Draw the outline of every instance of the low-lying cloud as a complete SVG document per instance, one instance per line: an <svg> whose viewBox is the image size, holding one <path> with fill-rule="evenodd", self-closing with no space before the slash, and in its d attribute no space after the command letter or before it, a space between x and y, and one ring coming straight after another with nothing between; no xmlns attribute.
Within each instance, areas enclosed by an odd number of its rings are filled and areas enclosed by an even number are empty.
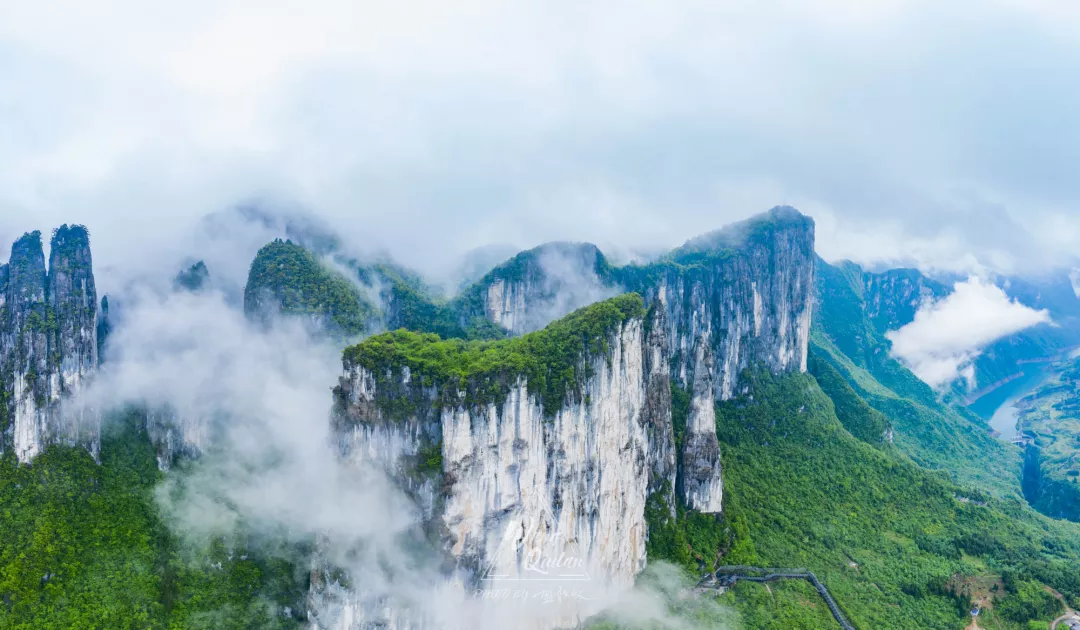
<svg viewBox="0 0 1080 630"><path fill-rule="evenodd" d="M954 271L1075 255L1080 185L1071 167L1079 157L1076 10L1069 2L789 1L687 1L610 6L566 2L396 2L195 0L150 11L138 0L113 0L93 12L76 0L0 3L0 213L0 234L6 242L34 224L86 223L102 246L95 259L112 266L147 264L202 216L253 197L297 203L431 275L452 266L459 254L488 242L509 241L528 246L555 239L589 240L604 247L674 246L691 236L785 202L834 224L819 231L823 256L862 262L907 262Z"/></svg>
<svg viewBox="0 0 1080 630"><path fill-rule="evenodd" d="M480 630L509 627L551 627L541 621L576 601L496 604L471 596L441 567L442 553L416 533L422 518L420 507L386 473L375 458L341 460L331 422L332 388L340 372L340 348L311 334L299 321L281 320L267 327L250 323L235 303L218 290L170 293L143 286L115 297L123 312L109 338L104 364L82 402L104 410L132 405L170 410L163 420L181 427L173 439L194 441L191 460L167 473L157 495L164 517L174 533L195 546L243 528L274 544L263 552L286 554L301 572L314 567L342 569L358 587L352 591L333 581L308 603L320 627L370 627L387 618L422 617L426 627ZM593 612L617 605L620 619L635 620L651 628L687 629L702 627L673 611L690 610L678 597L690 596L685 576L658 567L634 594L601 585L587 607ZM728 619L727 612L704 600L693 604L717 620Z"/></svg>
<svg viewBox="0 0 1080 630"><path fill-rule="evenodd" d="M996 340L1038 324L1052 322L1047 310L1035 310L1009 298L1001 288L972 276L967 281L955 283L953 292L944 298L923 305L917 312L913 321L897 330L888 332L886 336L892 343L891 352L913 371L920 379L934 387L942 386L963 376L970 380L974 373L966 369L984 347Z"/></svg>

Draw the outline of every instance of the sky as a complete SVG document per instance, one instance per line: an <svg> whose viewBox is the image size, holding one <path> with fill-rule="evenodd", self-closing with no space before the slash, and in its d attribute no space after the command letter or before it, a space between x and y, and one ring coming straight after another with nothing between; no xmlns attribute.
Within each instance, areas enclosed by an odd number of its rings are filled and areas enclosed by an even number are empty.
<svg viewBox="0 0 1080 630"><path fill-rule="evenodd" d="M1047 0L820 2L677 1L661 3L463 0L459 2L326 0L145 2L46 0L0 3L0 240L8 243L23 231L79 221L91 229L96 266L128 271L182 259L202 216L247 202L301 208L325 219L359 248L385 251L428 274L439 274L474 247L499 243L527 247L552 239L587 240L615 253L660 249L779 204L792 204L817 219L818 249L827 259L849 258L868 265L916 264L926 270L1019 272L1071 264L1080 235L1080 179L1073 174L1080 157L1080 37L1080 6Z"/></svg>

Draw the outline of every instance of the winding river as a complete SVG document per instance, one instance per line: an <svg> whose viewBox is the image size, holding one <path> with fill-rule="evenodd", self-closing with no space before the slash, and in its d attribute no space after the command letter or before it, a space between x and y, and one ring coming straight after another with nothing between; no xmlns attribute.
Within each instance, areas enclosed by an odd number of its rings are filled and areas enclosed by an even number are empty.
<svg viewBox="0 0 1080 630"><path fill-rule="evenodd" d="M1008 382L981 397L971 404L968 409L987 420L991 427L1000 434L1002 440L1010 441L1016 436L1016 424L1018 412L1015 406L1016 402L1037 388L1052 372L1052 363L1026 363L1022 369L1022 376Z"/></svg>

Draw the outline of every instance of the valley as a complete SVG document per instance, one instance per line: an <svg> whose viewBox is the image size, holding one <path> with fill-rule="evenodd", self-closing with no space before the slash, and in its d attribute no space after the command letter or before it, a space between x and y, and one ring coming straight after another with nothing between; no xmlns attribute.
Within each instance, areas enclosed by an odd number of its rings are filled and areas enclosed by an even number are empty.
<svg viewBox="0 0 1080 630"><path fill-rule="evenodd" d="M1018 415L1017 402L1041 384L1052 371L1048 365L1040 363L1032 363L1023 366L1020 372L1012 379L979 398L966 407L975 414L987 420L990 426L1003 440L1011 442L1016 435L1016 423Z"/></svg>

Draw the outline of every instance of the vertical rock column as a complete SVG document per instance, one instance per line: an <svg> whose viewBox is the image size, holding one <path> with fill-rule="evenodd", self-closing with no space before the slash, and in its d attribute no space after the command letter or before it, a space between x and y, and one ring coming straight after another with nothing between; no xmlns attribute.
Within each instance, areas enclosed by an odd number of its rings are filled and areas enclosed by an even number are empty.
<svg viewBox="0 0 1080 630"><path fill-rule="evenodd" d="M88 234L84 227L63 225L55 232L51 240L47 288L48 302L55 322L49 329L49 375L48 388L50 408L46 436L51 441L85 445L96 458L99 444L100 417L93 409L61 409L61 399L72 395L85 385L98 364L97 321L97 299Z"/></svg>
<svg viewBox="0 0 1080 630"><path fill-rule="evenodd" d="M648 495L665 490L668 494L666 500L674 514L677 463L675 443L672 422L672 407L669 339L667 329L666 312L662 304L656 304L650 311L649 317L646 321L646 337L644 349L645 401L642 411L642 421L646 426L650 467Z"/></svg>
<svg viewBox="0 0 1080 630"><path fill-rule="evenodd" d="M99 443L99 416L91 412L62 409L62 400L78 391L97 364L96 297L87 231L82 226L65 226L56 231L51 242L50 270L47 274L40 232L27 233L14 243L9 263L0 275L0 288L4 292L0 307L0 396L2 403L2 449L13 450L20 463L31 461L48 443L84 444L96 457Z"/></svg>
<svg viewBox="0 0 1080 630"><path fill-rule="evenodd" d="M683 446L682 471L682 488L685 505L690 509L705 513L720 513L722 509L723 486L719 444L717 436L713 394L714 368L711 347L706 341L695 347L695 361L691 386L691 397Z"/></svg>
<svg viewBox="0 0 1080 630"><path fill-rule="evenodd" d="M46 270L40 231L24 235L13 244L8 269L7 295L1 330L3 355L4 391L7 404L7 417L4 429L4 446L12 448L20 461L29 461L41 450L44 413L48 398L48 338L46 329L50 320L46 300Z"/></svg>

